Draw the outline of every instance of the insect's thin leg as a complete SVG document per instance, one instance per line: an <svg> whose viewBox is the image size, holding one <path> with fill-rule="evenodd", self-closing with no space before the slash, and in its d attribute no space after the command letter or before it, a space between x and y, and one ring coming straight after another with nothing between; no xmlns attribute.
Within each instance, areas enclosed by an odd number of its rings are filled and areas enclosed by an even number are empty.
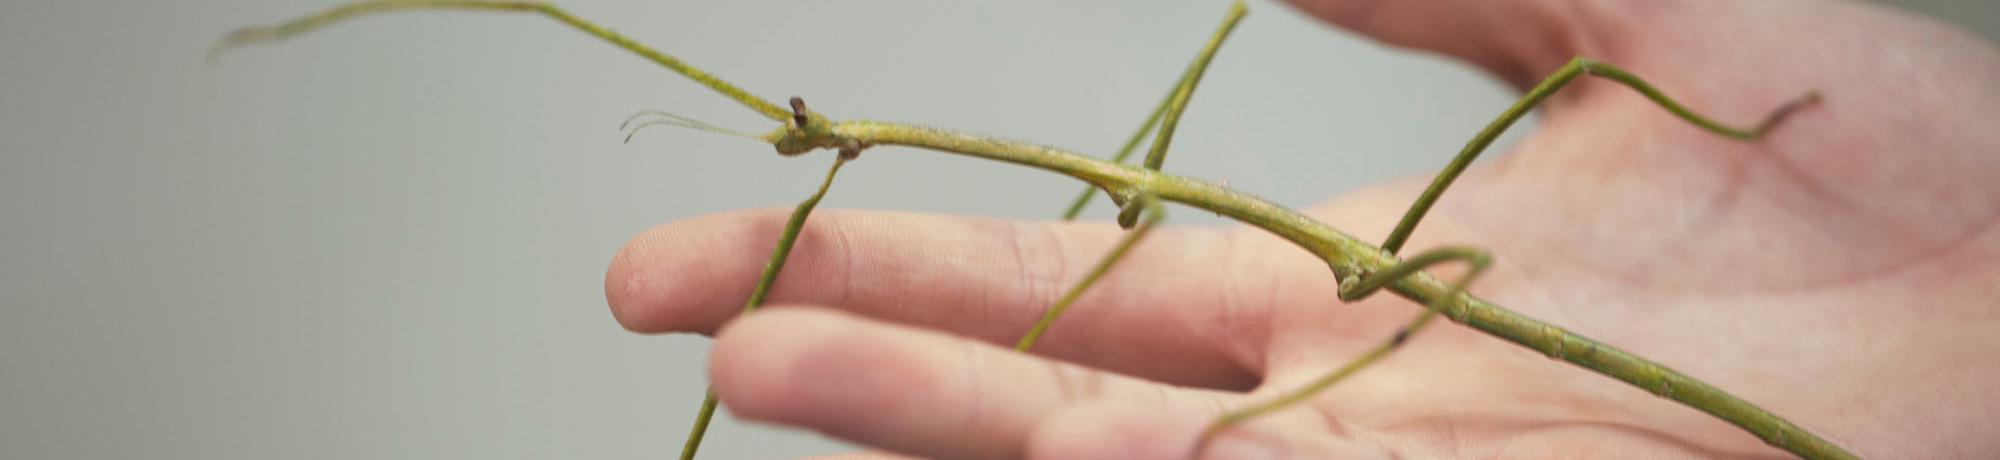
<svg viewBox="0 0 2000 460"><path fill-rule="evenodd" d="M247 44L277 41L361 15L404 10L478 10L531 12L546 16L626 50L637 54L704 85L776 121L786 121L793 113L777 105L756 97L728 82L604 27L577 17L553 5L540 2L452 0L379 0L353 2L277 25L247 27L230 33L211 50L210 59L223 50Z"/></svg>
<svg viewBox="0 0 2000 460"><path fill-rule="evenodd" d="M743 309L745 314L755 311L763 302L783 268L808 216L826 194L837 173L843 165L854 156L843 153L836 158L816 192L797 206L790 216L772 253ZM693 427L685 443L680 459L690 460L694 458L718 404L715 392L711 388L706 394Z"/></svg>
<svg viewBox="0 0 2000 460"><path fill-rule="evenodd" d="M1145 213L1145 219L1126 233L1117 245L1108 253L1075 285L1045 311L1043 315L1030 331L1017 342L1015 349L1022 352L1030 350L1053 323L1090 287L1100 279L1142 239L1164 219L1165 212L1158 200L1150 196L1142 196L1128 202L1121 214L1136 212Z"/></svg>
<svg viewBox="0 0 2000 460"><path fill-rule="evenodd" d="M1229 33L1247 12L1241 1L1234 4L1221 27L1212 37L1166 95L1149 115L1138 130L1132 134L1110 161L1114 163L1123 163L1169 111L1178 102L1178 108L1173 109L1174 114L1168 126L1177 125L1180 111L1184 110L1188 99L1183 94L1191 95L1194 87ZM1074 220L1095 195L1096 187L1086 186L1065 212L1063 220ZM1160 148L1160 155L1164 155L1164 148ZM1169 137L1173 128L1167 128ZM1158 169L1156 164L1152 169Z"/></svg>
<svg viewBox="0 0 2000 460"><path fill-rule="evenodd" d="M1198 439L1190 458L1196 457L1217 434L1237 424L1305 401L1380 359L1401 346L1416 332L1442 312L1462 321L1467 312L1460 300L1466 286L1472 282L1490 265L1491 256L1483 250L1466 247L1446 247L1427 251L1380 272L1361 277L1340 287L1339 292L1343 300L1351 301L1364 298L1403 278L1419 272L1430 266L1451 261L1464 261L1470 268L1448 288L1448 294L1432 301L1414 321L1352 361L1316 379L1304 386L1263 402L1226 413L1210 424Z"/></svg>
<svg viewBox="0 0 2000 460"><path fill-rule="evenodd" d="M1758 124L1749 128L1736 128L1715 121L1687 108L1638 77L1615 66L1580 57L1572 60L1529 91L1516 103L1476 135L1446 167L1412 205L1395 228L1383 242L1382 248L1393 254L1404 245L1419 222L1454 180L1504 131L1542 101L1579 76L1587 74L1615 81L1632 88L1685 121L1718 135L1744 140L1758 139L1798 109L1818 101L1818 92L1809 92L1793 99L1773 110Z"/></svg>
<svg viewBox="0 0 2000 460"><path fill-rule="evenodd" d="M1187 74L1171 98L1147 157L1143 164L1146 169L1160 170L1180 118L1188 103L1205 70L1223 42L1248 11L1243 1L1239 0L1233 3L1224 20L1187 72Z"/></svg>
<svg viewBox="0 0 2000 460"><path fill-rule="evenodd" d="M1148 169L1158 170L1163 162L1168 144L1198 82L1224 40L1247 13L1246 5L1240 0L1233 3L1223 22L1184 74L1170 95L1116 156L1113 162L1122 162L1136 146L1138 141L1153 127L1155 120L1160 120L1159 129L1145 164ZM1056 320L1091 286L1104 275L1164 218L1164 210L1154 197L1142 195L1127 201L1118 218L1120 225L1130 230L1112 250L1076 285L1066 292L1016 344L1016 350L1025 352L1030 349ZM1072 219L1089 200L1092 191L1087 189L1065 214L1065 219ZM1142 213L1147 216L1143 223L1137 221Z"/></svg>
<svg viewBox="0 0 2000 460"><path fill-rule="evenodd" d="M705 391L705 396L697 415L695 422L684 444L683 450L679 458L681 460L693 460L705 435L707 429L718 406L719 401L712 388Z"/></svg>

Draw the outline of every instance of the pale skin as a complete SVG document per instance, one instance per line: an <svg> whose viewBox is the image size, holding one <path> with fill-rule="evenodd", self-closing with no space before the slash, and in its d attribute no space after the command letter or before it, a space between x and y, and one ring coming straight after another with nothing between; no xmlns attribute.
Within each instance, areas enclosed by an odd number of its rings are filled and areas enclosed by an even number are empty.
<svg viewBox="0 0 2000 460"><path fill-rule="evenodd" d="M1748 144L1704 133L1611 81L1581 80L1542 105L1542 125L1504 155L1469 170L1429 215L1405 253L1445 245L1486 247L1498 261L1471 291L1526 313L1656 360L1736 394L1870 458L1978 458L2000 454L2000 396L1992 395L2000 359L2000 127L2000 51L1970 34L1928 21L1848 3L1797 0L1612 2L1504 1L1375 2L1304 1L1300 8L1389 43L1437 51L1470 61L1523 88L1578 54L1620 64L1719 119L1750 121L1807 87L1827 96L1764 140ZM619 323L635 331L717 334L710 376L724 406L740 417L815 430L892 453L939 458L1183 458L1199 432L1222 412L1298 386L1392 335L1418 307L1389 295L1341 305L1324 263L1263 231L1161 228L1084 297L1028 356L1006 351L1049 304L1116 241L1121 231L1109 223L1068 224L828 209L814 213L765 311L735 319L764 258L790 210L772 209L700 217L659 227L638 237L611 263L606 292ZM1394 354L1300 407L1253 420L1218 437L1207 458L1248 458L1261 449L1286 459L1462 456L1659 458L1786 455L1732 425L1646 392L1458 326L1441 324L1423 332ZM1426 174L1344 194L1306 212L1366 240L1380 241L1430 178Z"/></svg>

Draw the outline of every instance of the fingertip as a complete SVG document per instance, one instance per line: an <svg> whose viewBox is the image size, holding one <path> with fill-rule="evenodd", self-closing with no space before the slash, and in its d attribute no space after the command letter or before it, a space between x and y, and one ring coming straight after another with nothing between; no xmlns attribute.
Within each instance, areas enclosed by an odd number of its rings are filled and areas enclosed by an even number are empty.
<svg viewBox="0 0 2000 460"><path fill-rule="evenodd" d="M720 305L741 305L751 290L744 280L755 280L764 256L745 256L759 252L753 246L761 241L766 245L774 244L777 228L781 228L783 217L778 210L764 209L706 215L655 226L632 238L616 253L607 269L604 283L606 299L614 317L622 327L635 332L650 333L677 331L710 333L737 311L729 308L703 308Z"/></svg>
<svg viewBox="0 0 2000 460"><path fill-rule="evenodd" d="M895 353L898 349L885 334L884 327L841 311L807 306L777 306L733 321L718 333L708 367L717 395L734 414L741 418L817 428L848 436L855 436L840 429L891 425L870 420L912 420L922 408L906 408L901 403L922 398L884 398L888 392L916 392L939 386L926 380L931 373L913 367Z"/></svg>
<svg viewBox="0 0 2000 460"><path fill-rule="evenodd" d="M657 298L657 286L651 282L654 274L649 272L644 265L638 262L655 251L651 240L643 235L654 233L663 225L649 229L622 246L613 257L606 271L604 282L606 301L615 320L627 330L643 333L662 332L661 326L667 319L653 309L643 307L649 303L647 299Z"/></svg>
<svg viewBox="0 0 2000 460"><path fill-rule="evenodd" d="M795 381L802 373L797 363L802 352L819 348L830 341L828 328L838 327L842 319L832 312L806 307L767 310L745 316L724 326L717 332L708 362L708 370L714 390L730 411L741 418L767 420L782 417Z"/></svg>

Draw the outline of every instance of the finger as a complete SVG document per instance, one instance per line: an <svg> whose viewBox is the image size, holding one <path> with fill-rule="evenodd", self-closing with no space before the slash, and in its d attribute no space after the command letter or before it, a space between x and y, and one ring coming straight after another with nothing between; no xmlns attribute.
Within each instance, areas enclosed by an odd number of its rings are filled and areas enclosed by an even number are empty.
<svg viewBox="0 0 2000 460"><path fill-rule="evenodd" d="M1189 458L1199 434L1219 413L1213 408L1177 408L1113 402L1076 405L1050 417L1033 432L1028 459L1119 458L1141 460L1181 460ZM1382 446L1343 425L1335 429L1326 429L1327 422L1313 413L1297 411L1277 414L1267 420L1255 421L1221 434L1200 450L1198 459L1371 459L1396 457Z"/></svg>
<svg viewBox="0 0 2000 460"><path fill-rule="evenodd" d="M1025 334L1044 311L1118 241L1122 231L1107 224L1021 223L994 219L870 211L822 211L809 220L772 292L772 302L828 305L895 322L935 328L995 343L1011 343ZM1334 282L1322 263L1270 236L1209 230L1164 228L1151 234L1093 288L1049 332L1036 352L1121 372L1180 384L1225 388L1247 388L1255 384L1271 305L1293 299L1334 304ZM657 227L632 240L613 261L606 280L607 297L620 323L640 332L680 331L710 332L739 312L787 216L776 209L706 216Z"/></svg>
<svg viewBox="0 0 2000 460"><path fill-rule="evenodd" d="M1595 22L1609 20L1602 7L1581 5L1596 3L1537 0L1472 0L1408 1L1378 0L1292 0L1300 9L1340 26L1391 44L1441 52L1477 65L1524 89L1575 55L1592 53L1596 46L1586 28Z"/></svg>
<svg viewBox="0 0 2000 460"><path fill-rule="evenodd" d="M831 309L790 308L760 312L733 323L721 332L711 356L710 374L719 399L737 417L812 429L832 436L899 453L930 458L1021 458L1030 431L1053 410L1084 400L1117 400L1174 407L1212 406L1221 393L1182 389L1012 352L992 345L930 331L874 321Z"/></svg>

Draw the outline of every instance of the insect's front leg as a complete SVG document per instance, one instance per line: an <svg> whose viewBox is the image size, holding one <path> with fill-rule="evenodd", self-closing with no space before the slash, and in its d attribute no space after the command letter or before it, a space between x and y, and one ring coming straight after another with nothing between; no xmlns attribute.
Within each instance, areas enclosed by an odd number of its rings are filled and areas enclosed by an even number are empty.
<svg viewBox="0 0 2000 460"><path fill-rule="evenodd" d="M783 269L808 217L826 195L835 177L843 165L853 157L844 154L836 158L816 192L798 205L789 217L780 237L743 309L744 314L752 312L762 305ZM695 457L710 421L718 405L718 398L712 389L707 391L695 422L685 443L680 459L691 460Z"/></svg>
<svg viewBox="0 0 2000 460"><path fill-rule="evenodd" d="M1139 222L1124 235L1116 246L1108 253L1074 286L1046 310L1038 322L1016 343L1015 350L1022 352L1030 350L1061 315L1085 292L1101 278L1164 219L1164 209L1157 199L1150 196L1141 196L1127 202L1122 216L1131 215L1135 221L1143 214L1145 219Z"/></svg>
<svg viewBox="0 0 2000 460"><path fill-rule="evenodd" d="M245 27L228 34L212 48L209 56L210 62L222 51L245 45L280 41L293 36L358 17L379 13L420 10L501 11L539 14L638 55L705 86L775 121L783 121L793 113L707 72L618 33L607 27L585 20L549 3L534 1L428 0L375 0L352 2L274 25Z"/></svg>

